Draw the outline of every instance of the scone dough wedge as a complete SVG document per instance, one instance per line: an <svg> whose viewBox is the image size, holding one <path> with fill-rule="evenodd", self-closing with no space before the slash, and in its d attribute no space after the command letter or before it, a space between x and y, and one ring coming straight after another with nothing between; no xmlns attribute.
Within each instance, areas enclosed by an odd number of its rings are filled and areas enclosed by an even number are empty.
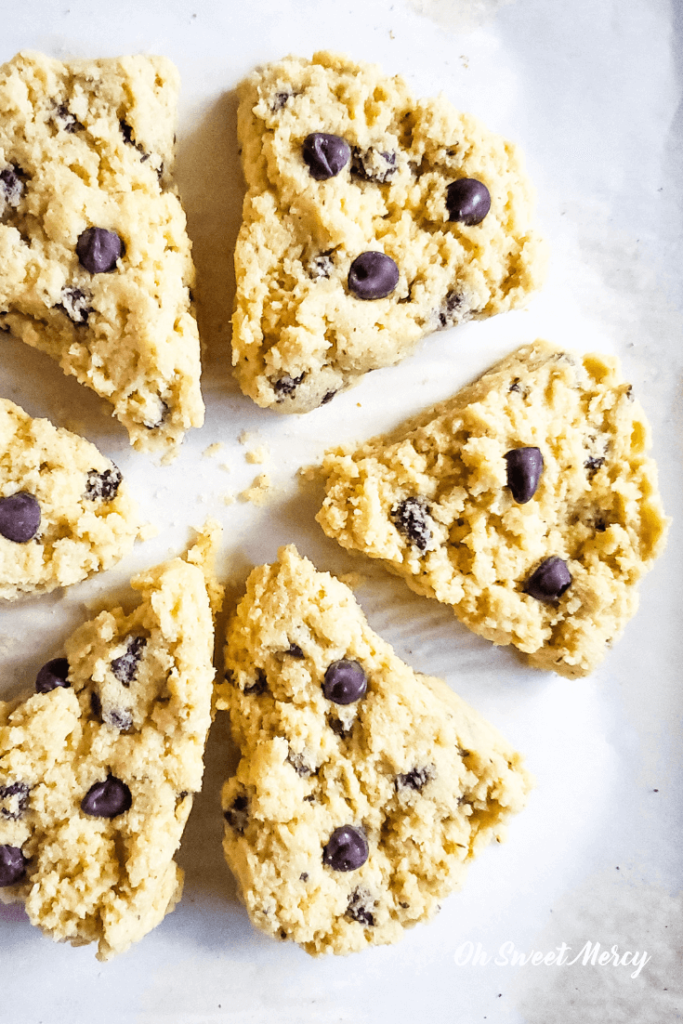
<svg viewBox="0 0 683 1024"><path fill-rule="evenodd" d="M344 546L380 559L415 591L448 604L468 628L499 645L512 644L527 655L530 664L572 678L592 672L638 607L637 584L664 547L668 523L658 491L656 463L646 454L651 442L648 423L614 357L592 354L581 356L541 341L522 347L450 399L392 432L351 450L335 449L325 455L326 499L317 517L325 532Z"/></svg>
<svg viewBox="0 0 683 1024"><path fill-rule="evenodd" d="M203 774L203 749L211 719L213 623L203 568L178 558L133 578L132 585L142 597L139 606L128 615L121 608L105 611L79 628L66 642L65 655L47 663L37 676L36 693L27 700L0 704L0 897L4 902L23 901L30 921L55 939L79 945L96 941L100 961L122 952L156 926L181 898L183 873L173 859Z"/></svg>
<svg viewBox="0 0 683 1024"><path fill-rule="evenodd" d="M398 363L430 332L519 307L543 281L546 251L534 228L531 193L518 149L454 107L444 98L415 100L401 77L386 77L376 65L354 62L340 55L320 51L310 60L291 57L256 71L240 88L238 132L248 189L235 254L237 288L233 325L233 369L243 391L259 405L290 413L307 412L330 400L336 392L354 385L369 371Z"/></svg>
<svg viewBox="0 0 683 1024"><path fill-rule="evenodd" d="M219 707L227 708L241 756L236 775L224 786L225 856L237 879L252 923L276 938L295 940L310 954L347 953L400 940L405 929L434 915L442 898L461 885L469 861L489 840L503 838L505 820L523 807L531 781L518 755L499 733L438 679L417 675L372 631L347 585L316 568L291 546L280 549L277 563L256 568L247 580L247 591L227 628L226 679L220 687Z"/></svg>
<svg viewBox="0 0 683 1024"><path fill-rule="evenodd" d="M23 52L0 69L0 326L59 362L62 369L109 401L137 449L165 453L175 448L188 428L202 426L199 340L190 297L194 274L184 216L173 182L175 111L180 76L167 58L140 55L105 60L60 62L35 52Z"/></svg>
<svg viewBox="0 0 683 1024"><path fill-rule="evenodd" d="M96 572L109 568L131 550L140 528L136 505L131 498L118 468L91 443L74 433L56 427L47 419L34 419L14 403L0 397L0 600L13 600L23 595L73 584Z"/></svg>

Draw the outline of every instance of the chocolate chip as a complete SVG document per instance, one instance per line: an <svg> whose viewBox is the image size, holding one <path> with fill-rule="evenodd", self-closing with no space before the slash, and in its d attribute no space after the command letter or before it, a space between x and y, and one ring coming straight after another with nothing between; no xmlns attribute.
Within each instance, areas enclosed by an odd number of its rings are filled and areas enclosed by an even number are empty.
<svg viewBox="0 0 683 1024"><path fill-rule="evenodd" d="M343 739L350 734L353 728L347 728L341 720L336 718L329 718L329 726L334 733Z"/></svg>
<svg viewBox="0 0 683 1024"><path fill-rule="evenodd" d="M286 759L300 777L308 777L317 773L306 762L304 757L301 753L290 751Z"/></svg>
<svg viewBox="0 0 683 1024"><path fill-rule="evenodd" d="M238 834L243 834L248 824L248 819L249 815L248 808L248 798L244 795L238 795L229 809L224 812L224 818L232 829Z"/></svg>
<svg viewBox="0 0 683 1024"><path fill-rule="evenodd" d="M34 496L26 492L19 492L8 497L0 498L0 535L15 543L26 543L34 538L39 530L41 519L40 505Z"/></svg>
<svg viewBox="0 0 683 1024"><path fill-rule="evenodd" d="M429 545L432 537L429 516L430 510L423 498L415 497L408 497L392 508L391 515L396 527L421 551L425 551Z"/></svg>
<svg viewBox="0 0 683 1024"><path fill-rule="evenodd" d="M98 500L108 502L115 498L122 480L122 475L118 467L112 464L112 468L102 471L92 470L88 473L84 498L93 501Z"/></svg>
<svg viewBox="0 0 683 1024"><path fill-rule="evenodd" d="M515 377L515 380L510 384L509 389L510 392L521 393L522 389L520 386L520 379Z"/></svg>
<svg viewBox="0 0 683 1024"><path fill-rule="evenodd" d="M149 430L157 429L163 425L169 411L169 405L158 396L158 411L153 420L144 420L144 426Z"/></svg>
<svg viewBox="0 0 683 1024"><path fill-rule="evenodd" d="M409 788L414 790L420 792L429 781L434 778L435 773L433 766L427 766L422 768L416 768L405 774L398 774L395 779L395 787L397 791L404 788Z"/></svg>
<svg viewBox="0 0 683 1024"><path fill-rule="evenodd" d="M81 265L92 274L113 272L116 267L117 261L124 255L124 245L119 235L112 231L98 227L91 227L82 232L77 241L76 250Z"/></svg>
<svg viewBox="0 0 683 1024"><path fill-rule="evenodd" d="M302 151L303 159L307 166L312 177L319 181L326 180L339 174L348 163L351 155L350 147L344 139L336 135L316 132L309 134L303 142Z"/></svg>
<svg viewBox="0 0 683 1024"><path fill-rule="evenodd" d="M85 795L81 802L81 808L84 813L90 816L110 819L118 816L129 810L132 804L132 797L129 787L119 779L110 774L105 781L94 784Z"/></svg>
<svg viewBox="0 0 683 1024"><path fill-rule="evenodd" d="M386 297L394 291L399 281L399 273L397 265L392 258L381 252L368 251L359 255L350 266L348 277L348 288L358 298L364 300L374 300Z"/></svg>
<svg viewBox="0 0 683 1024"><path fill-rule="evenodd" d="M322 688L324 696L329 700L340 705L348 705L360 699L365 695L367 688L367 677L361 665L355 660L341 659L330 664L326 671Z"/></svg>
<svg viewBox="0 0 683 1024"><path fill-rule="evenodd" d="M30 788L28 784L20 781L4 786L0 786L0 818L7 820L19 820L26 811L28 804Z"/></svg>
<svg viewBox="0 0 683 1024"><path fill-rule="evenodd" d="M279 401L294 391L297 386L302 382L305 376L305 372L295 378L285 375L276 381L273 386Z"/></svg>
<svg viewBox="0 0 683 1024"><path fill-rule="evenodd" d="M84 128L83 124L79 122L75 115L70 112L65 104L61 104L56 109L54 115L54 120L58 128L70 134L73 134Z"/></svg>
<svg viewBox="0 0 683 1024"><path fill-rule="evenodd" d="M125 120L121 119L119 122L119 126L125 142L130 145L135 145L133 138L133 132L132 128Z"/></svg>
<svg viewBox="0 0 683 1024"><path fill-rule="evenodd" d="M0 845L0 887L6 887L16 883L24 876L27 862L20 848L8 845Z"/></svg>
<svg viewBox="0 0 683 1024"><path fill-rule="evenodd" d="M337 828L333 831L323 851L323 863L335 870L346 872L358 869L368 860L369 850L367 839L363 830L351 825L346 825Z"/></svg>
<svg viewBox="0 0 683 1024"><path fill-rule="evenodd" d="M266 674L261 668L257 672L255 682L247 686L245 686L243 691L245 695L252 696L259 696L268 691L268 686Z"/></svg>
<svg viewBox="0 0 683 1024"><path fill-rule="evenodd" d="M513 499L520 504L525 504L535 495L544 465L543 458L539 448L535 447L520 447L507 452L504 457L507 462L507 485L512 493Z"/></svg>
<svg viewBox="0 0 683 1024"><path fill-rule="evenodd" d="M314 794L309 794L303 797L304 801L304 802L308 802L313 803L316 799Z"/></svg>
<svg viewBox="0 0 683 1024"><path fill-rule="evenodd" d="M132 713L127 709L110 709L102 710L101 717L103 723L121 732L127 732L131 730L133 726L133 720Z"/></svg>
<svg viewBox="0 0 683 1024"><path fill-rule="evenodd" d="M337 393L336 389L326 392L321 401L320 406L326 405L334 398Z"/></svg>
<svg viewBox="0 0 683 1024"><path fill-rule="evenodd" d="M457 221L469 226L479 224L487 215L491 206L491 198L488 188L480 181L473 178L461 178L447 185L446 194L446 205L449 216L449 221Z"/></svg>
<svg viewBox="0 0 683 1024"><path fill-rule="evenodd" d="M397 157L395 152L381 152L371 146L363 152L359 147L353 147L352 156L351 173L362 180L378 184L386 183L397 171Z"/></svg>
<svg viewBox="0 0 683 1024"><path fill-rule="evenodd" d="M289 648L284 653L296 659L303 659L305 656L303 651L299 645L292 643L291 642Z"/></svg>
<svg viewBox="0 0 683 1024"><path fill-rule="evenodd" d="M438 330L445 329L459 324L471 318L471 312L463 297L455 291L449 291L446 296L443 305L436 313L437 327Z"/></svg>
<svg viewBox="0 0 683 1024"><path fill-rule="evenodd" d="M370 927L374 926L375 922L374 916L372 912L376 902L369 891L360 887L358 887L351 893L345 914L345 916L357 922Z"/></svg>
<svg viewBox="0 0 683 1024"><path fill-rule="evenodd" d="M0 172L0 192L6 204L14 208L18 207L22 197L24 188L23 173L19 167L9 165Z"/></svg>
<svg viewBox="0 0 683 1024"><path fill-rule="evenodd" d="M124 686L128 686L137 673L138 665L147 643L146 638L141 636L130 636L127 640L127 645L124 654L112 661L111 666L112 671L117 680L121 682Z"/></svg>
<svg viewBox="0 0 683 1024"><path fill-rule="evenodd" d="M36 678L35 688L37 693L47 693L56 688L68 688L70 684L68 683L69 664L67 658L56 658L49 661L41 667Z"/></svg>
<svg viewBox="0 0 683 1024"><path fill-rule="evenodd" d="M87 323L89 315L95 310L89 305L91 296L79 288L75 288L65 287L61 293L61 301L55 307L65 313L74 324L81 325Z"/></svg>
<svg viewBox="0 0 683 1024"><path fill-rule="evenodd" d="M605 457L599 457L589 456L587 460L584 463L584 467L588 470L588 474L591 478L605 462Z"/></svg>
<svg viewBox="0 0 683 1024"><path fill-rule="evenodd" d="M279 92L274 97L271 103L271 112L275 113L281 110L292 96L293 92Z"/></svg>
<svg viewBox="0 0 683 1024"><path fill-rule="evenodd" d="M545 603L556 603L572 583L572 577L565 561L557 556L551 556L540 564L527 582L524 589L530 596Z"/></svg>
<svg viewBox="0 0 683 1024"><path fill-rule="evenodd" d="M399 906L403 909L408 909L410 905L408 902L399 902Z"/></svg>
<svg viewBox="0 0 683 1024"><path fill-rule="evenodd" d="M329 279L334 267L334 262L332 256L334 250L330 250L319 254L310 259L306 266L306 270L310 278L314 280Z"/></svg>
<svg viewBox="0 0 683 1024"><path fill-rule="evenodd" d="M300 874L300 881L305 882L309 881L308 880L309 876L307 872L304 872Z"/></svg>

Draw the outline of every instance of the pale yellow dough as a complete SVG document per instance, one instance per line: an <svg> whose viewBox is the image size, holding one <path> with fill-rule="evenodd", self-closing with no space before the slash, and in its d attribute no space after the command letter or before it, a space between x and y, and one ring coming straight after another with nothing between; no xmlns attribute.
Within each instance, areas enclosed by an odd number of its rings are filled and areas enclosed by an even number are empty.
<svg viewBox="0 0 683 1024"><path fill-rule="evenodd" d="M326 498L317 518L326 533L342 545L380 559L414 590L451 606L457 617L475 632L499 645L512 644L527 655L531 665L571 677L589 674L638 608L637 583L664 548L668 523L658 491L656 465L647 455L651 435L643 410L621 376L616 358L592 354L583 357L539 341L521 348L457 395L392 432L349 450L338 448L325 454ZM516 503L507 484L506 452L519 447L539 447L545 463L536 495L526 504ZM529 577L544 560L555 555L566 561L573 582L557 603L543 603L524 591ZM429 541L423 550L399 528L396 515L399 503L412 498L421 502Z"/></svg>
<svg viewBox="0 0 683 1024"><path fill-rule="evenodd" d="M63 63L34 52L23 52L0 68L0 171L13 173L14 188L0 188L0 326L58 361L62 369L109 401L137 449L163 452L175 448L187 429L203 423L199 343L190 297L194 274L184 216L173 182L175 112L179 81L177 70L165 57L139 56ZM80 234L93 226L115 231L126 247L113 272L91 274L80 263L75 249Z"/></svg>
<svg viewBox="0 0 683 1024"><path fill-rule="evenodd" d="M177 558L134 578L131 585L141 594L141 604L128 616L121 608L105 611L79 628L65 643L70 686L0 706L0 844L21 849L27 861L25 878L0 889L0 900L24 902L30 920L55 939L78 945L96 941L101 961L122 952L152 929L173 909L182 892L183 873L173 859L202 777L204 746L211 718L213 625L204 567ZM111 819L86 815L80 805L89 788L112 775L130 788L131 809ZM201 536L192 557L199 561L209 555L216 534ZM113 662L129 653L130 671L116 675ZM6 793L19 783L25 796L19 801ZM130 659L131 641L136 640L138 653Z"/></svg>
<svg viewBox="0 0 683 1024"><path fill-rule="evenodd" d="M33 419L17 405L0 397L0 499L22 492L29 493L38 500L41 512L40 532L28 543L16 543L0 535L0 599L12 600L35 591L47 591L79 582L91 574L109 568L131 550L140 528L137 509L116 466L92 444L76 434L54 427L48 419Z"/></svg>
<svg viewBox="0 0 683 1024"><path fill-rule="evenodd" d="M224 850L253 924L275 937L294 940L310 953L346 953L399 940L405 928L432 917L442 899L461 884L468 862L490 839L502 840L505 820L524 806L531 780L513 747L441 680L416 674L372 631L348 587L302 558L292 546L280 549L277 563L256 568L247 580L247 591L228 626L224 682L219 688L218 706L229 710L234 737L242 752L236 775L223 788L223 806L226 819ZM334 829L348 824L365 831L369 848L369 859L357 870L339 871L323 863L323 851ZM367 676L367 694L356 702L342 706L325 698L321 687L329 664L344 658L359 662Z"/></svg>
<svg viewBox="0 0 683 1024"><path fill-rule="evenodd" d="M455 108L445 98L414 100L402 78L385 76L376 65L354 62L343 56L319 51L309 60L291 57L256 71L240 88L238 132L248 189L235 254L237 289L233 322L233 363L240 386L258 405L292 413L306 412L330 400L336 392L356 384L367 371L395 364L409 354L425 334L472 318L481 319L522 305L544 277L545 249L534 229L530 189L518 149ZM358 299L346 286L350 263L364 251L381 251L397 262L400 283L389 297L367 301ZM302 155L303 140L314 131L342 136L354 156L338 175L320 182L312 177ZM491 210L478 226L448 221L446 186L460 177L478 178L491 191Z"/></svg>

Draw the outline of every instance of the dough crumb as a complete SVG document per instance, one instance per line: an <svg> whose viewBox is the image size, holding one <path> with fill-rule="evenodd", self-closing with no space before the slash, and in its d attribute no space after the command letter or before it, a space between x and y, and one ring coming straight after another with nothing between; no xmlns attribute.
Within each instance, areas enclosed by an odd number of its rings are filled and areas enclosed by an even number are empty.
<svg viewBox="0 0 683 1024"><path fill-rule="evenodd" d="M203 457L208 458L214 458L223 447L223 442L215 442L204 449L202 453Z"/></svg>
<svg viewBox="0 0 683 1024"><path fill-rule="evenodd" d="M240 493L239 497L243 501L250 502L258 506L265 506L272 497L272 484L269 476L265 473L258 476L249 488Z"/></svg>

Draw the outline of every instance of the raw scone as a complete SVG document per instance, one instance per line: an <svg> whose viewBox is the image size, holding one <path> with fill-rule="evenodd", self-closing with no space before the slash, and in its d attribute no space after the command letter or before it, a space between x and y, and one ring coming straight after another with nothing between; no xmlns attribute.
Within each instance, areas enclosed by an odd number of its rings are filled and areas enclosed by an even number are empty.
<svg viewBox="0 0 683 1024"><path fill-rule="evenodd" d="M176 99L179 85L178 71L167 58L146 56L63 63L34 52L23 52L0 69L0 326L58 361L62 369L109 401L137 449L167 451L180 443L187 428L203 424L198 336L189 293L195 279L184 215L172 181Z"/></svg>
<svg viewBox="0 0 683 1024"><path fill-rule="evenodd" d="M34 591L47 591L81 581L91 574L110 567L131 550L140 526L136 507L129 495L119 469L91 443L76 434L57 428L48 419L34 419L9 400L0 399L0 599L13 599Z"/></svg>
<svg viewBox="0 0 683 1024"><path fill-rule="evenodd" d="M650 441L648 423L628 384L622 380L616 358L594 354L581 357L540 341L519 349L457 395L387 435L350 450L336 449L325 454L326 498L317 518L326 533L342 545L381 559L414 590L451 606L457 617L475 632L499 645L512 644L528 655L529 664L573 678L591 673L638 606L637 583L664 548L667 525L658 491L656 465L646 454Z"/></svg>
<svg viewBox="0 0 683 1024"><path fill-rule="evenodd" d="M78 629L65 643L66 658L55 658L42 668L36 680L36 694L24 702L0 703L0 900L24 902L30 920L55 939L75 944L98 942L98 959L105 960L125 950L157 925L181 898L183 873L173 859L203 774L203 750L211 718L213 623L203 568L178 558L134 578L131 585L141 594L141 605L127 616L121 608L105 611Z"/></svg>
<svg viewBox="0 0 683 1024"><path fill-rule="evenodd" d="M237 289L233 326L233 361L240 386L258 405L296 414L318 407L374 369L395 364L409 354L423 335L472 319L480 319L521 305L542 280L546 253L533 227L530 189L517 148L489 131L473 117L457 112L445 98L415 101L401 77L386 77L375 64L355 63L344 56L320 52L310 60L289 58L256 71L240 88L238 132L248 189L235 254Z"/></svg>
<svg viewBox="0 0 683 1024"><path fill-rule="evenodd" d="M494 729L438 679L416 675L370 627L347 586L302 558L292 546L280 549L277 563L256 568L247 581L247 592L228 627L225 678L217 705L230 711L232 731L242 754L235 777L224 785L225 851L253 923L273 936L296 941L309 953L346 953L399 940L405 928L432 917L442 899L461 884L469 860L492 838L503 839L505 819L522 808L531 782L518 755Z"/></svg>

